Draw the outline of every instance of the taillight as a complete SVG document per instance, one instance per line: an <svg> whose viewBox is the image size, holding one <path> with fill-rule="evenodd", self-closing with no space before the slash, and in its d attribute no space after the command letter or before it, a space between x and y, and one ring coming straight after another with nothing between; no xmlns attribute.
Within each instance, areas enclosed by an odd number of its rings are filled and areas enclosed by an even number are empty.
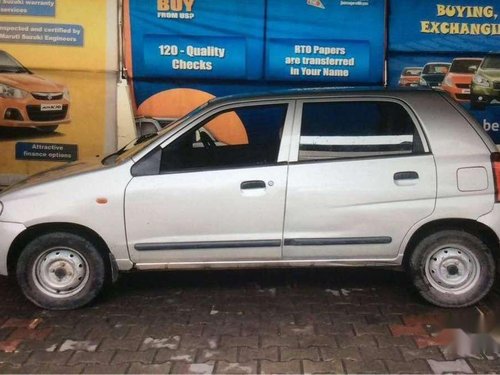
<svg viewBox="0 0 500 375"><path fill-rule="evenodd" d="M500 202L500 154L499 152L495 152L491 154L491 159L493 172L495 191L495 202L498 203Z"/></svg>

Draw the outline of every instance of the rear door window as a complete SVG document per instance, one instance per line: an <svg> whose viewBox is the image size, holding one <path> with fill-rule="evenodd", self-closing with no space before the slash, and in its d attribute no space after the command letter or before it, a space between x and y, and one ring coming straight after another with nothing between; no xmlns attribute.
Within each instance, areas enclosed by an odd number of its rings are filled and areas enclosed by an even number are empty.
<svg viewBox="0 0 500 375"><path fill-rule="evenodd" d="M422 143L416 127L407 110L397 103L388 101L362 101L342 102L336 101L334 102L304 103L303 105L301 130L299 148L299 161L362 157L372 157L419 154L424 152Z"/></svg>

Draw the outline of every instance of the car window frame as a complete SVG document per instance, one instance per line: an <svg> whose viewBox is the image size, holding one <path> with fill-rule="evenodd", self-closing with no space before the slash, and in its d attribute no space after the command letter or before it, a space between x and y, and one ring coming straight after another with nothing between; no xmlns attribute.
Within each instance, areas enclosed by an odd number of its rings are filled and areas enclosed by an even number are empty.
<svg viewBox="0 0 500 375"><path fill-rule="evenodd" d="M415 113L407 103L399 98L375 96L351 97L347 97L334 96L336 97L307 98L296 100L294 120L292 131L292 138L290 148L289 164L319 163L351 160L361 160L409 157L413 157L432 153L427 138L419 120ZM307 103L332 103L334 102L388 102L400 105L406 110L416 128L419 137L424 151L420 153L396 154L361 156L353 156L312 160L299 160L300 142L302 123L303 106Z"/></svg>
<svg viewBox="0 0 500 375"><path fill-rule="evenodd" d="M279 165L288 163L291 140L291 135L294 119L296 99L261 99L257 100L225 103L218 106L207 109L193 120L178 126L172 134L165 135L166 138L137 160L132 169L132 175L135 177L154 175L151 173L142 173L134 171L135 167L142 163L147 163L147 158L155 158L156 154L163 152L163 149L207 120L213 117L233 109L255 107L271 105L287 105L287 106L279 148L278 155L276 162L267 164L245 165L232 165L216 167L196 168L190 168L154 173L159 176L164 175L186 173L241 169L254 168L260 168Z"/></svg>

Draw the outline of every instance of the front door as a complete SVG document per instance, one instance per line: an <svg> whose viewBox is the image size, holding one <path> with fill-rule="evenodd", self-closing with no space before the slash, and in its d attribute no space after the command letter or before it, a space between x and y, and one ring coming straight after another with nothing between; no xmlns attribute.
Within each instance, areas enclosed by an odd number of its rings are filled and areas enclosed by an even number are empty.
<svg viewBox="0 0 500 375"><path fill-rule="evenodd" d="M289 145L280 141L285 127L292 127L293 105L287 102L279 102L226 108L201 120L166 145L149 156L158 159L158 174L134 177L126 189L125 208L127 236L131 258L136 263L248 261L281 258L283 225L287 171L286 157Z"/></svg>

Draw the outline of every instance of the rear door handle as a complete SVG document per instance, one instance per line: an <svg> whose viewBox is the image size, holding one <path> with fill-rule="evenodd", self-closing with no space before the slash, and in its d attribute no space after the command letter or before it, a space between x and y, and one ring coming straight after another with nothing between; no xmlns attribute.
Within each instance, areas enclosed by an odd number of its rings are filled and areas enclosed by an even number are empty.
<svg viewBox="0 0 500 375"><path fill-rule="evenodd" d="M393 179L394 177L394 183L399 186L407 186L416 185L419 181L419 176L417 172L413 171L401 171L403 172L398 172L394 174Z"/></svg>
<svg viewBox="0 0 500 375"><path fill-rule="evenodd" d="M419 176L417 172L413 171L401 171L403 172L398 172L394 174L394 179L395 181L406 180L415 180L419 178Z"/></svg>
<svg viewBox="0 0 500 375"><path fill-rule="evenodd" d="M261 189L265 189L266 188L266 184L264 181L260 180L252 180L250 181L246 181L242 182L240 186L241 190Z"/></svg>

